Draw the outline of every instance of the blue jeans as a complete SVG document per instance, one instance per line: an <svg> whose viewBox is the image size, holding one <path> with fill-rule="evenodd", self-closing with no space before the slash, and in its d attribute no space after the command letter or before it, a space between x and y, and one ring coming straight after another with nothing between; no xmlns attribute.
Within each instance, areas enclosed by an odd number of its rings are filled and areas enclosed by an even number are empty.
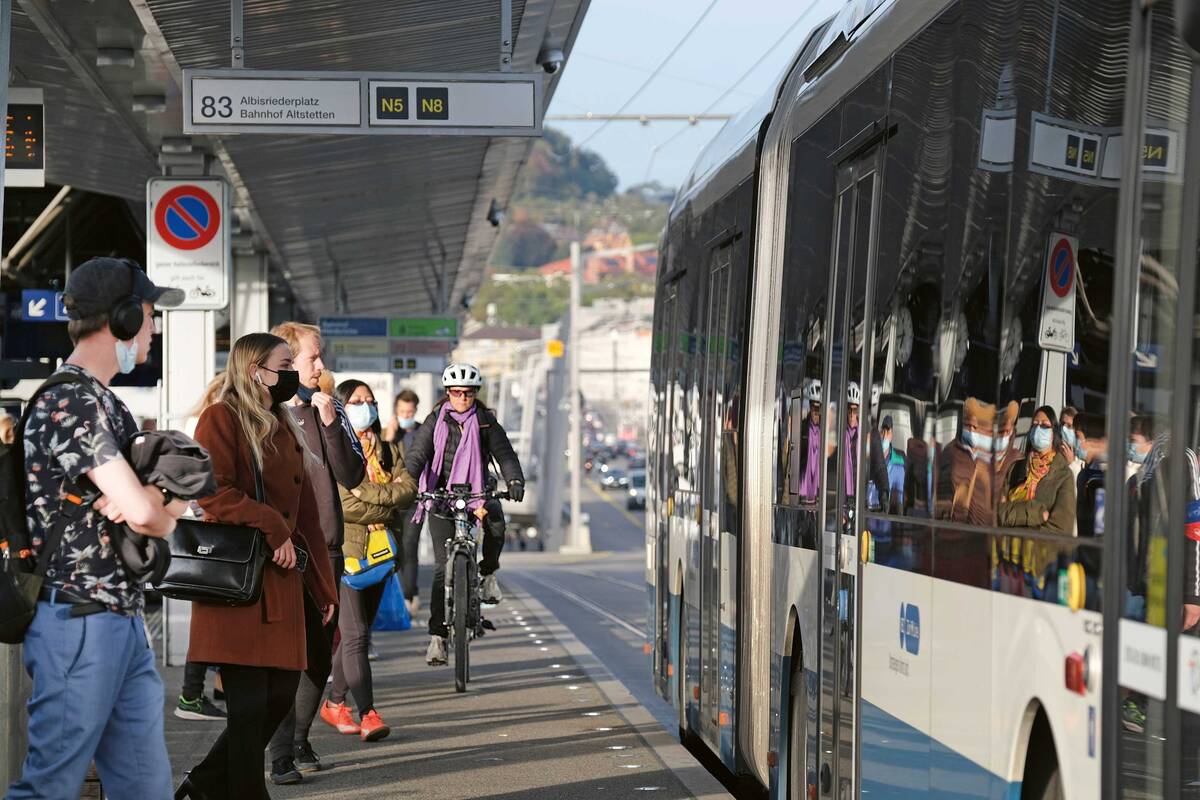
<svg viewBox="0 0 1200 800"><path fill-rule="evenodd" d="M49 800L77 800L90 763L94 760L107 797L167 800L173 796L171 771L163 731L164 692L142 619L106 612L71 619L70 606L40 602L24 643L24 665L34 684L29 704L29 747L20 779L9 788L7 799L42 798Z"/></svg>

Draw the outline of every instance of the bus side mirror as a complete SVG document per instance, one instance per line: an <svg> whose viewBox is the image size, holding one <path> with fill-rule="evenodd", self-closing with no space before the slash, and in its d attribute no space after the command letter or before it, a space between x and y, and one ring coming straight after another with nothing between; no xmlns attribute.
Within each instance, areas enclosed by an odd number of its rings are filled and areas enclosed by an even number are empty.
<svg viewBox="0 0 1200 800"><path fill-rule="evenodd" d="M1200 53L1200 0L1177 0L1175 4L1176 23L1179 34L1184 42L1196 53Z"/></svg>

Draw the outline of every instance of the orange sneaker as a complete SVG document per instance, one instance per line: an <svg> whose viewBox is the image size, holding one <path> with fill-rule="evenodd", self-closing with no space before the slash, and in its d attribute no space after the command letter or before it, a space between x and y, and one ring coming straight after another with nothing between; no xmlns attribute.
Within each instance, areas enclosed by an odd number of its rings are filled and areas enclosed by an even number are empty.
<svg viewBox="0 0 1200 800"><path fill-rule="evenodd" d="M360 725L361 737L363 741L376 741L384 738L388 736L390 732L390 728L384 723L375 710L371 710L361 718Z"/></svg>
<svg viewBox="0 0 1200 800"><path fill-rule="evenodd" d="M344 704L334 704L329 701L324 701L320 710L320 718L340 733L350 735L360 733L360 726L355 723L348 707Z"/></svg>

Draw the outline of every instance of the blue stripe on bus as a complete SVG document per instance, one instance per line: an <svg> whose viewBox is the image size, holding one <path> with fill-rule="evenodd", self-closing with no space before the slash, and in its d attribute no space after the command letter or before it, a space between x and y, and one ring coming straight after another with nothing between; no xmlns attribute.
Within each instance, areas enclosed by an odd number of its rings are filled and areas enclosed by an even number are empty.
<svg viewBox="0 0 1200 800"><path fill-rule="evenodd" d="M881 798L910 798L916 796L945 799L971 797L993 800L1020 800L1021 783L1007 781L877 706L864 700L860 704L862 725L861 758L862 791L874 800Z"/></svg>

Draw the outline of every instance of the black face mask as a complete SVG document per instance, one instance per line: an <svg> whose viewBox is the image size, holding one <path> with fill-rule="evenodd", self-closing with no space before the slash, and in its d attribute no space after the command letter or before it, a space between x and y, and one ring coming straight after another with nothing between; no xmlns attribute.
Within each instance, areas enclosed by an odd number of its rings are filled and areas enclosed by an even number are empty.
<svg viewBox="0 0 1200 800"><path fill-rule="evenodd" d="M268 388L273 405L281 404L294 397L300 384L298 371L292 370L272 370L264 366L260 368L278 375L276 384Z"/></svg>

